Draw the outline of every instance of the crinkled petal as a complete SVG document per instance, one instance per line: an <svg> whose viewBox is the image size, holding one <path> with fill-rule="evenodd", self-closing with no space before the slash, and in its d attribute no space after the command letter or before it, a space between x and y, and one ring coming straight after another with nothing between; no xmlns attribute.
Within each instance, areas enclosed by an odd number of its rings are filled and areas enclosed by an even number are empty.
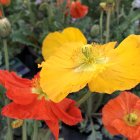
<svg viewBox="0 0 140 140"><path fill-rule="evenodd" d="M139 128L137 126L133 127L135 126L132 127L128 126L123 120L117 119L115 120L111 123L111 126L115 127L119 133L120 134L121 134L128 138L133 138L134 133L135 133L137 128Z"/></svg>
<svg viewBox="0 0 140 140"><path fill-rule="evenodd" d="M15 103L23 105L29 104L35 100L37 96L37 95L31 93L31 80L24 78L22 78L18 76L13 72L9 72L4 70L0 70L0 83L5 87L7 91L6 93L7 97L15 102Z"/></svg>
<svg viewBox="0 0 140 140"><path fill-rule="evenodd" d="M82 117L80 109L77 107L76 107L75 103L76 102L70 99L65 99L59 103L55 104L57 103L52 103L52 110L57 117L65 123L69 125L74 125L82 121Z"/></svg>
<svg viewBox="0 0 140 140"><path fill-rule="evenodd" d="M52 112L50 108L50 103L46 103L46 101L42 99L43 100L37 100L32 103L33 104L25 105L20 105L13 102L9 104L4 107L3 107L2 111L2 115L12 118L17 119L28 119L43 120L47 120L45 119L51 120L55 120L56 118Z"/></svg>
<svg viewBox="0 0 140 140"><path fill-rule="evenodd" d="M72 27L69 27L65 29L61 32L57 32L51 33L48 35L46 37L43 42L42 50L42 54L45 60L49 57L53 55L59 48L64 47L65 47L64 44L68 44L69 43L71 44L73 42L83 42L81 43L86 44L87 40L86 42L86 39L80 30L76 28Z"/></svg>
<svg viewBox="0 0 140 140"><path fill-rule="evenodd" d="M72 2L70 8L70 15L74 18L82 18L87 15L88 11L88 6L80 4L82 3L78 1L75 2Z"/></svg>
<svg viewBox="0 0 140 140"><path fill-rule="evenodd" d="M83 72L85 71L79 71L77 61L76 63L72 62L76 60L71 59L72 55L72 51L75 51L72 47L67 44L68 45L64 50L63 48L58 51L57 54L49 58L46 62L42 63L42 69L40 73L40 83L41 87L51 100L55 102L59 102L65 98L69 93L78 91L84 87L85 87L88 82L90 81L93 74L92 72L87 72L89 71ZM80 43L73 43L74 46L75 44L75 48L80 48L82 44ZM78 56L77 52L74 54Z"/></svg>
<svg viewBox="0 0 140 140"><path fill-rule="evenodd" d="M102 114L103 112L103 118L102 118L105 125L109 125L111 124L109 123L117 118L122 119L123 116L131 112L135 107L137 102L138 102L139 99L140 98L135 95L129 92L122 92L119 96L114 99L112 99L104 106L103 110Z"/></svg>
<svg viewBox="0 0 140 140"><path fill-rule="evenodd" d="M91 81L89 83L89 87L91 91L93 91L101 93L111 93L117 90L123 90L130 89L137 85L140 81L139 76L140 78L140 36L134 35L130 35L120 44L118 48L114 49L114 51L108 55L107 56L108 61L104 70L100 72L97 76L93 77Z"/></svg>
<svg viewBox="0 0 140 140"><path fill-rule="evenodd" d="M121 134L130 138L129 133L131 136L133 133L133 131L136 130L137 126L136 127L132 127L128 125L127 124L124 119L124 116L132 112L136 109L136 104L139 100L139 97L138 97L130 92L122 92L119 96L115 98L110 100L103 108L102 113L103 115L102 120L105 127L112 135ZM127 134L127 130L128 128L128 132L129 134ZM130 133L131 131L132 133Z"/></svg>

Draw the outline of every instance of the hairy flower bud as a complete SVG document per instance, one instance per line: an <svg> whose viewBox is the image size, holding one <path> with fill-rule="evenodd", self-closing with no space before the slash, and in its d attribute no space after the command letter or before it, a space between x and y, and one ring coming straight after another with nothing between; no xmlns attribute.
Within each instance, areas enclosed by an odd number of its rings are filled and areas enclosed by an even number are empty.
<svg viewBox="0 0 140 140"><path fill-rule="evenodd" d="M98 24L96 24L92 26L90 32L91 36L93 36L93 37L97 35L99 35L100 31L100 28Z"/></svg>
<svg viewBox="0 0 140 140"><path fill-rule="evenodd" d="M1 38L5 38L9 36L11 32L11 25L8 19L6 18L1 18L0 21L0 36Z"/></svg>

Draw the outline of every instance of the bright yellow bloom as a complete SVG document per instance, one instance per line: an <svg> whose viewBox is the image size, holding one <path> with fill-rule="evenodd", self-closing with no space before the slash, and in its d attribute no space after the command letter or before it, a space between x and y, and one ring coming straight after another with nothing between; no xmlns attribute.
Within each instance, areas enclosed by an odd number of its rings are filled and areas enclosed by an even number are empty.
<svg viewBox="0 0 140 140"><path fill-rule="evenodd" d="M66 97L69 93L76 92L83 88L88 84L90 91L95 92L112 94L111 93L117 90L123 90L130 89L135 86L140 82L140 35L131 35L126 38L117 48L114 48L117 42L112 42L102 45L97 44L93 43L88 45L84 36L78 29L70 27L65 29L62 33L57 32L49 34L44 41L43 46L43 56L46 61L42 63L42 69L40 73L41 81L40 80L41 86L44 91L52 101L57 102L61 101L62 99Z"/></svg>

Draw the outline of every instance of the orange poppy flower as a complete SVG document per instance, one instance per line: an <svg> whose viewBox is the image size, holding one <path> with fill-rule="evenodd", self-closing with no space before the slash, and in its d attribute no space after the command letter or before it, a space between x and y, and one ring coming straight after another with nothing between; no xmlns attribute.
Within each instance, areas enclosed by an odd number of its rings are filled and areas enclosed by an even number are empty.
<svg viewBox="0 0 140 140"><path fill-rule="evenodd" d="M140 140L140 98L130 92L122 92L119 96L114 99L110 100L104 107L103 110L103 119L102 117L103 123L104 125L107 130L113 135L121 134L128 138L130 140Z"/></svg>
<svg viewBox="0 0 140 140"><path fill-rule="evenodd" d="M11 1L12 0L0 0L0 4L1 4L5 6L6 6L10 5Z"/></svg>
<svg viewBox="0 0 140 140"><path fill-rule="evenodd" d="M81 4L81 2L77 1L74 2L74 0L70 5L70 15L74 18L83 18L85 15L86 17L86 15L88 12L88 6Z"/></svg>
<svg viewBox="0 0 140 140"><path fill-rule="evenodd" d="M58 103L55 103L49 100L46 95L41 89L39 83L39 75L37 75L31 80L23 78L18 77L14 72L11 72L0 70L0 83L5 86L7 90L6 94L8 98L12 100L12 102L4 107L2 110L2 114L5 116L16 119L22 119L20 120L27 119L44 120L49 127L52 132L57 140L58 140L59 130L59 123L58 125L59 120L61 120L65 123L69 125L74 125L81 121L82 119L81 113L79 109L75 106L75 101L72 100L67 98Z"/></svg>

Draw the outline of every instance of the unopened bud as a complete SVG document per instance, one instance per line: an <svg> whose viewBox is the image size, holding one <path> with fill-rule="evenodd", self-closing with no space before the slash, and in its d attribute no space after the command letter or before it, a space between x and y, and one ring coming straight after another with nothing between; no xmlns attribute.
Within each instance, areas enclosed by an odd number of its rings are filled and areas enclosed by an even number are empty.
<svg viewBox="0 0 140 140"><path fill-rule="evenodd" d="M100 31L100 28L98 24L96 24L92 26L90 32L91 36L94 36L92 37L99 35Z"/></svg>
<svg viewBox="0 0 140 140"><path fill-rule="evenodd" d="M107 5L107 3L105 2L101 2L100 5L101 8L106 11Z"/></svg>
<svg viewBox="0 0 140 140"><path fill-rule="evenodd" d="M0 21L0 36L1 38L5 38L9 36L11 32L11 25L8 19L6 18L1 18Z"/></svg>
<svg viewBox="0 0 140 140"><path fill-rule="evenodd" d="M111 1L111 0L107 2L102 2L101 1L100 6L104 11L108 12L106 11L110 11L114 10L115 3L113 2L115 1Z"/></svg>

